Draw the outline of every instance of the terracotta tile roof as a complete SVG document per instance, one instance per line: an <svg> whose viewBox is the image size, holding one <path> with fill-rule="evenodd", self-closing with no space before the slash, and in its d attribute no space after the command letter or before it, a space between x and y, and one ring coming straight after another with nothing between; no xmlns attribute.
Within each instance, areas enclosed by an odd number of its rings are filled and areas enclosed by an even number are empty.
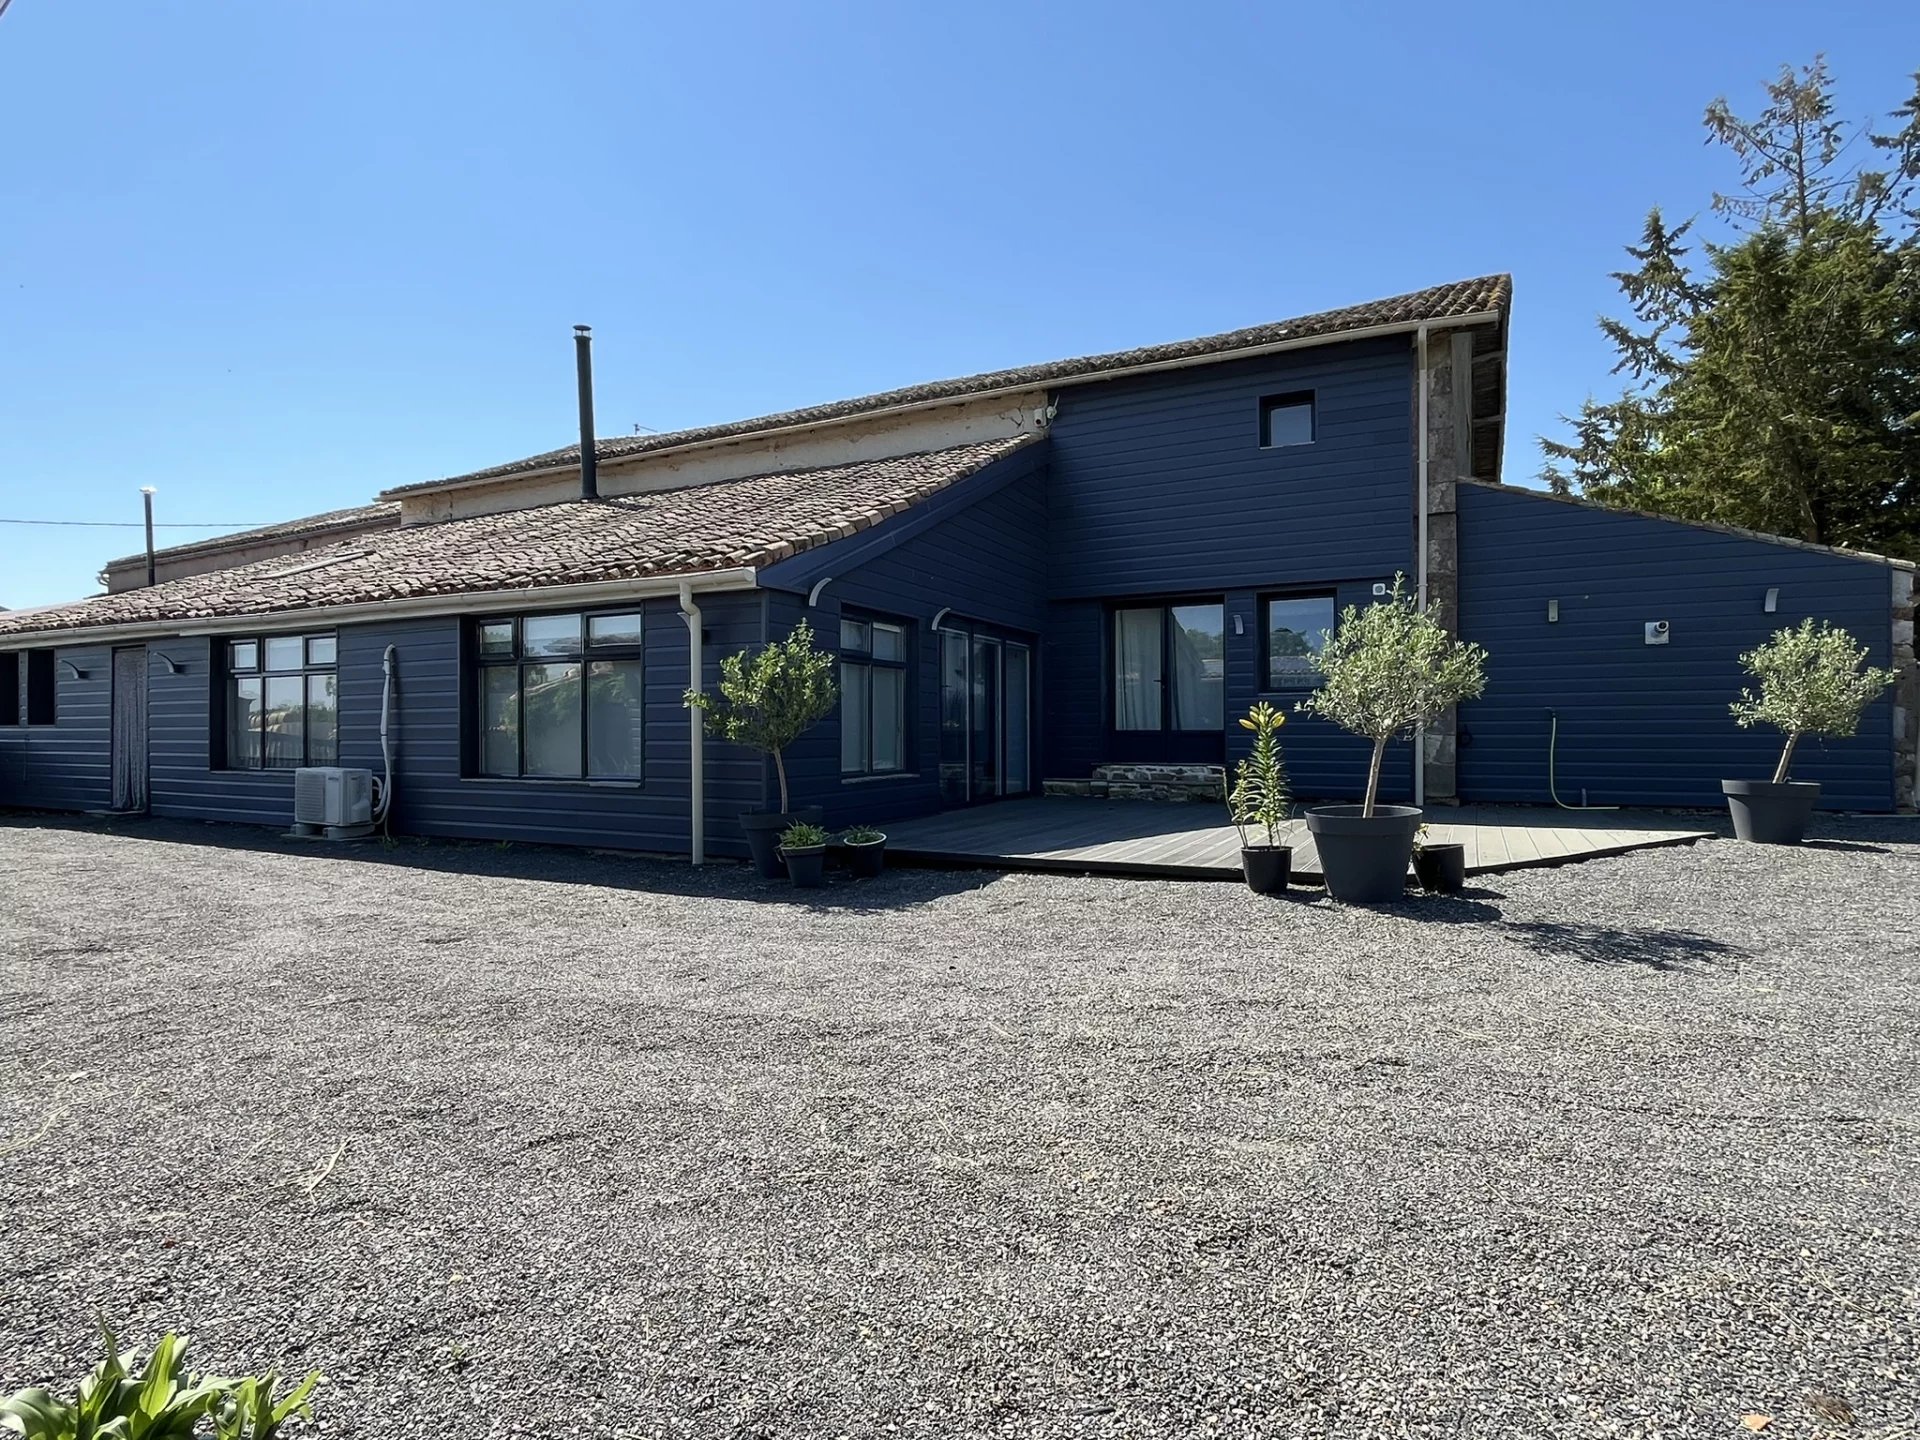
<svg viewBox="0 0 1920 1440"><path fill-rule="evenodd" d="M1318 338L1335 339L1345 333L1385 325L1404 325L1506 311L1511 301L1511 276L1500 274L1446 284L1353 306L1189 340L1003 370L913 386L752 419L661 434L598 439L594 451L604 461L709 441L821 423L900 407L968 397L998 391L1099 380L1115 372L1232 353L1290 341ZM385 495L402 495L452 484L505 477L578 463L580 450L578 443L502 465L387 490Z"/></svg>
<svg viewBox="0 0 1920 1440"><path fill-rule="evenodd" d="M346 539L298 553L18 615L0 614L0 636L270 613L421 597L693 574L736 567L758 567L866 529L1039 438L1031 435L992 440L932 452L730 480L653 493L555 504L400 528Z"/></svg>
<svg viewBox="0 0 1920 1440"><path fill-rule="evenodd" d="M400 524L400 502L377 502L372 504L326 512L294 520L166 547L155 551L157 560L180 558L266 542L310 537L334 530L364 530ZM145 563L144 551L107 561L107 569Z"/></svg>

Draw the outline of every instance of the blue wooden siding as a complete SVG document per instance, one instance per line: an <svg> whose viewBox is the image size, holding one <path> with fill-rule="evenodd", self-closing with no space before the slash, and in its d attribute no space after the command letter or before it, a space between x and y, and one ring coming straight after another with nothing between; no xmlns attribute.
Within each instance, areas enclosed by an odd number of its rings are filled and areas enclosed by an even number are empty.
<svg viewBox="0 0 1920 1440"><path fill-rule="evenodd" d="M398 668L390 727L396 788L393 827L399 833L457 838L506 839L684 853L689 845L689 726L681 698L687 679L688 634L673 599L649 599L644 605L647 698L643 779L638 783L495 780L462 775L465 694L460 619L441 617L338 628L340 763L381 772L379 727L384 651L393 644ZM177 663L178 674L155 662L149 665L149 734L151 809L156 815L284 826L293 819L291 771L224 771L211 765L223 704L212 667L213 643L202 636L154 641L148 649ZM61 651L87 671L85 680L62 680L59 725L52 729L0 728L0 796L10 803L61 809L103 808L108 802L110 651L96 647ZM706 759L709 845L714 854L740 853L737 814L761 804L760 767L749 755L709 740ZM720 656L759 641L763 625L761 596L745 593L697 597L705 615L707 684L717 683Z"/></svg>
<svg viewBox="0 0 1920 1440"><path fill-rule="evenodd" d="M1557 784L1562 799L1577 804L1584 788L1593 804L1720 806L1721 778L1768 778L1779 753L1777 733L1735 727L1727 709L1746 681L1736 657L1777 630L1811 616L1846 626L1884 666L1891 644L1890 579L1884 565L1670 522L1572 505L1528 491L1463 484L1460 488L1461 629L1491 652L1487 695L1462 707L1459 788L1464 800L1548 802L1549 709L1560 713ZM1891 702L1884 698L1868 709L1858 737L1801 743L1794 776L1822 782L1824 804L1838 808L1885 810L1893 803ZM1644 623L1664 619L1672 625L1667 646L1646 645ZM1779 587L1778 612L1763 612L1768 588ZM1548 600L1559 600L1559 622L1547 622Z"/></svg>
<svg viewBox="0 0 1920 1440"><path fill-rule="evenodd" d="M56 723L51 726L0 726L0 804L70 811L106 809L111 802L110 777L111 648L103 645L55 646ZM25 719L26 653L20 652L20 717ZM74 675L61 662L69 662L81 673Z"/></svg>
<svg viewBox="0 0 1920 1440"><path fill-rule="evenodd" d="M1266 699L1289 714L1281 741L1294 791L1303 800L1349 799L1363 794L1370 744L1318 718L1294 713L1294 706L1307 692L1296 689L1268 691L1261 675L1261 590L1235 589L1223 591L1226 632L1226 689L1227 757L1230 764L1248 753L1252 739L1236 722L1257 699ZM1084 777L1107 759L1107 698L1111 683L1107 605L1097 600L1055 601L1050 608L1045 641L1046 672L1049 680L1047 774L1057 778ZM1409 800L1412 793L1411 745L1403 742L1390 747L1383 770L1382 797L1393 800ZM1330 585L1339 606L1370 603L1372 581L1349 581Z"/></svg>
<svg viewBox="0 0 1920 1440"><path fill-rule="evenodd" d="M865 533L800 557L806 564L774 567L762 577L767 584L789 584L794 590L768 592L771 635L785 635L804 614L827 649L836 645L842 609L857 609L908 622L910 627L909 770L899 776L845 779L840 766L840 718L837 713L802 739L788 759L795 804L824 806L830 826L926 813L939 806L940 685L939 640L929 625L939 611L1017 632L1038 633L1046 622L1047 515L1042 482L1046 446L1039 442L959 484L938 498L934 517L911 511ZM816 609L808 610L798 589L827 574L834 577ZM896 543L894 526L908 535Z"/></svg>
<svg viewBox="0 0 1920 1440"><path fill-rule="evenodd" d="M1049 519L1052 554L1049 589L1055 599L1243 588L1371 577L1411 566L1413 356L1403 338L1358 342L1078 387L1062 392L1050 433ZM1258 401L1267 395L1305 390L1315 393L1317 439L1310 445L1261 449Z"/></svg>
<svg viewBox="0 0 1920 1440"><path fill-rule="evenodd" d="M1109 665L1107 610L1115 600L1215 594L1224 599L1227 620L1226 721L1230 761L1246 751L1237 720L1262 695L1290 709L1299 693L1265 695L1260 676L1260 595L1279 590L1332 589L1342 605L1369 600L1372 584L1413 567L1412 355L1405 339L1357 342L1071 389L1062 393L1049 440L1050 608L1045 647L1046 774L1071 779L1108 760ZM1361 793L1369 751L1366 744L1316 719L1291 715L1283 740L1296 789L1303 797L1339 799ZM1312 391L1317 434L1310 445L1262 449L1258 403L1266 395ZM1399 744L1389 755L1382 793L1411 795L1411 749Z"/></svg>

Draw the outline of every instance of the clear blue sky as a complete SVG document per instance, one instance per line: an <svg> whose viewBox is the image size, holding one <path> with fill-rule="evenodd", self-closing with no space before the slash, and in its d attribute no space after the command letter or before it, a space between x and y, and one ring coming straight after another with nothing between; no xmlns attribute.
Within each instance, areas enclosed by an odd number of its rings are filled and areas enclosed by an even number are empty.
<svg viewBox="0 0 1920 1440"><path fill-rule="evenodd" d="M138 519L138 485L156 484L162 520L264 522L364 501L380 490L566 444L574 427L570 325L594 324L601 434L720 421L932 378L1212 332L1505 268L1516 276L1508 479L1537 471L1533 435L1610 378L1592 318L1615 300L1608 276L1651 202L1687 214L1727 173L1701 141L1699 113L1720 92L1748 110L1777 66L1829 53L1848 112L1887 111L1920 65L1920 10L1883 0L1491 6L1103 3L838 6L310 0L14 0L0 27L0 518ZM137 532L0 525L0 605L40 604L87 592L102 560L139 548ZM163 530L163 544L213 532Z"/></svg>

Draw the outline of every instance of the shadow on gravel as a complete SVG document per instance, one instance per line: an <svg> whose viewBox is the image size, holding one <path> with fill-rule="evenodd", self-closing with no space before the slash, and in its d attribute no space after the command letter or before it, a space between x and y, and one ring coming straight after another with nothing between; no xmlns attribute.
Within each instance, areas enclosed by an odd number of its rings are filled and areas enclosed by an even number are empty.
<svg viewBox="0 0 1920 1440"><path fill-rule="evenodd" d="M1588 924L1547 922L1506 922L1499 927L1500 933L1545 957L1603 966L1635 965L1663 972L1707 973L1723 962L1739 960L1747 951L1693 932L1670 930L1622 930Z"/></svg>
<svg viewBox="0 0 1920 1440"><path fill-rule="evenodd" d="M1808 839L1803 841L1801 848L1845 852L1877 854L1889 854L1894 853L1886 846L1860 842L1836 840Z"/></svg>
<svg viewBox="0 0 1920 1440"><path fill-rule="evenodd" d="M697 869L681 859L626 852L519 843L403 838L333 843L289 838L266 827L143 818L120 819L0 812L0 829L41 829L118 836L150 842L384 866L446 874L601 887L665 895L744 901L813 911L874 912L910 908L986 887L1001 878L997 872L889 869L875 879L855 881L831 870L824 888L797 890L788 880L763 881L744 863L720 859Z"/></svg>

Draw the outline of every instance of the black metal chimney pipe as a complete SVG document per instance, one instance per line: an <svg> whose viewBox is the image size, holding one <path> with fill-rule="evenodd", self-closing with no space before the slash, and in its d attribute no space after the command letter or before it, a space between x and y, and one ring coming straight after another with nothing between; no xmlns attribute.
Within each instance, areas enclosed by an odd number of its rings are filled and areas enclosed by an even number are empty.
<svg viewBox="0 0 1920 1440"><path fill-rule="evenodd" d="M145 530L146 585L151 588L156 582L156 563L154 537L153 502L154 487L146 486L140 488L143 496Z"/></svg>
<svg viewBox="0 0 1920 1440"><path fill-rule="evenodd" d="M591 348L591 331L588 325L575 325L575 335L580 433L580 471L581 497L588 500L597 499L597 459L594 429Z"/></svg>

